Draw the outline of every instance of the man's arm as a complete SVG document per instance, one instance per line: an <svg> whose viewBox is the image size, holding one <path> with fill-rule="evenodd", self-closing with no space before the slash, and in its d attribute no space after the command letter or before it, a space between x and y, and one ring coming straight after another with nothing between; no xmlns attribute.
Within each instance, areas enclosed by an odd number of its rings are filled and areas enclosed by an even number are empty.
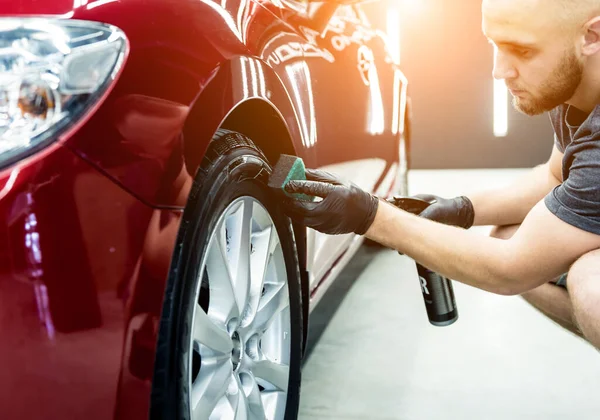
<svg viewBox="0 0 600 420"><path fill-rule="evenodd" d="M468 196L473 204L475 217L473 225L508 225L521 223L527 214L534 206L538 202L554 188L562 182L562 175L561 171L563 155L555 145L549 160L545 163L535 167L511 184L502 188L478 192Z"/></svg>
<svg viewBox="0 0 600 420"><path fill-rule="evenodd" d="M535 205L511 239L505 240L485 236L466 230L434 222L398 209L387 203L381 201L373 223L366 233L367 237L397 250L411 257L425 266L450 278L497 294L514 295L530 290L567 271L570 265L579 257L589 251L600 247L600 235L593 234L567 224L551 213L541 201Z"/></svg>

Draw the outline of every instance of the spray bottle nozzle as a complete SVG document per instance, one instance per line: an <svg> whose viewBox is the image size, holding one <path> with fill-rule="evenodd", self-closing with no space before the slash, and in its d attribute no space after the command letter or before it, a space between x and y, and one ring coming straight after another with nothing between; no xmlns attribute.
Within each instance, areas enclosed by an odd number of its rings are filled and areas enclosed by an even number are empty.
<svg viewBox="0 0 600 420"><path fill-rule="evenodd" d="M410 197L396 196L387 199L387 202L403 210L411 213L417 215L424 211L427 207L433 203L418 198Z"/></svg>

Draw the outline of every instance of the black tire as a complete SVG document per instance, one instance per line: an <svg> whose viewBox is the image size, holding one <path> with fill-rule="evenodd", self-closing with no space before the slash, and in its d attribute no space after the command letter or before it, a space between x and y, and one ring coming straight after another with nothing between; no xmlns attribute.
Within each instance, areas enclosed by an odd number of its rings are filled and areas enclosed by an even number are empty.
<svg viewBox="0 0 600 420"><path fill-rule="evenodd" d="M290 303L291 335L291 347L288 390L285 414L285 419L296 419L299 405L303 327L300 276L297 252L291 222L283 213L266 185L271 169L264 156L249 139L239 133L219 129L213 138L198 172L182 219L176 247L166 288L158 336L150 411L150 419L165 420L186 420L190 418L189 403L189 346L195 294L199 279L198 271L212 232L221 214L233 200L241 196L250 196L259 201L267 210L277 230L285 259Z"/></svg>

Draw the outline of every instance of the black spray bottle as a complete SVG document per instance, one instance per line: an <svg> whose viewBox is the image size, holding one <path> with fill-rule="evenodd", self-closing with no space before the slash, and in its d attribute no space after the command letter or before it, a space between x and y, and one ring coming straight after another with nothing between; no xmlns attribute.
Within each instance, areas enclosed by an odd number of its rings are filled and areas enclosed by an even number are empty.
<svg viewBox="0 0 600 420"><path fill-rule="evenodd" d="M451 281L445 277L424 267L420 264L416 263L418 275L428 317L430 323L435 326L448 326L455 322L458 318L458 313ZM421 199L406 197L394 197L387 201L401 209L414 214L418 215L428 207L430 203Z"/></svg>

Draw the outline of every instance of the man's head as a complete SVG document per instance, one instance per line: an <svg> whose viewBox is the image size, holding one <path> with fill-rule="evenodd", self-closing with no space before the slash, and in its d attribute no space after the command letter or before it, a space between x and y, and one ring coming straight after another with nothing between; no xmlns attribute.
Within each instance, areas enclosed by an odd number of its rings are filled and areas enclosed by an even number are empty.
<svg viewBox="0 0 600 420"><path fill-rule="evenodd" d="M483 0L483 31L495 48L494 78L504 79L513 96L513 104L518 110L529 115L535 115L549 110L563 103L573 101L583 108L589 105L577 103L600 99L600 79L596 75L600 70L600 0ZM596 90L591 96L589 89Z"/></svg>

